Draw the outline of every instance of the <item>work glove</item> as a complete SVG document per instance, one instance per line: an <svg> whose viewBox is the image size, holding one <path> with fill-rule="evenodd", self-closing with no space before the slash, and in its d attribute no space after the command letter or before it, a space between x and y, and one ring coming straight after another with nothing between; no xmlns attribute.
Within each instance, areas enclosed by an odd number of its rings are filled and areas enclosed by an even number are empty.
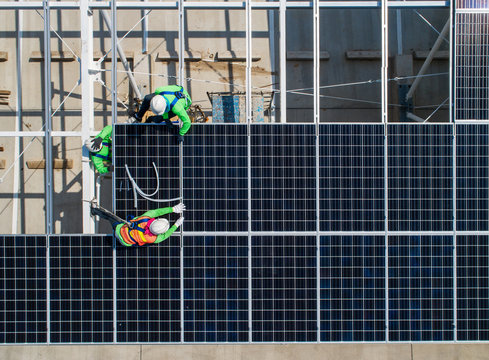
<svg viewBox="0 0 489 360"><path fill-rule="evenodd" d="M102 143L103 139L99 137L95 137L92 141L92 150L95 152L97 152L101 150L102 148Z"/></svg>
<svg viewBox="0 0 489 360"><path fill-rule="evenodd" d="M132 110L128 110L129 119L128 120L129 123L137 123L141 121L137 115L137 112L131 109Z"/></svg>
<svg viewBox="0 0 489 360"><path fill-rule="evenodd" d="M164 120L170 131L170 132L174 131L176 127L175 126L171 121L170 119L164 119Z"/></svg>
<svg viewBox="0 0 489 360"><path fill-rule="evenodd" d="M114 170L114 165L111 164L107 166L108 173L109 172L113 172Z"/></svg>
<svg viewBox="0 0 489 360"><path fill-rule="evenodd" d="M184 220L184 218L182 215L180 218L175 221L174 225L178 226L177 227L181 226Z"/></svg>
<svg viewBox="0 0 489 360"><path fill-rule="evenodd" d="M177 142L178 144L183 143L184 140L184 136L179 134L177 136Z"/></svg>
<svg viewBox="0 0 489 360"><path fill-rule="evenodd" d="M183 213L184 210L186 210L186 206L182 203L180 203L176 205L173 208L173 212L175 213L179 213L179 214Z"/></svg>
<svg viewBox="0 0 489 360"><path fill-rule="evenodd" d="M151 123L160 123L161 121L161 116L159 115L153 115L148 117L146 122Z"/></svg>

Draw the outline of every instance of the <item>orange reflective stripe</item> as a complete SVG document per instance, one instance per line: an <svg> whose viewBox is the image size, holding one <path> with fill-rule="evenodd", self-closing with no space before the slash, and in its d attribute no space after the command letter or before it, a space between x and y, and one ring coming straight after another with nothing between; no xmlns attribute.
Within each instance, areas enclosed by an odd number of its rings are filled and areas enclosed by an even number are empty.
<svg viewBox="0 0 489 360"><path fill-rule="evenodd" d="M152 235L145 235L142 231L135 229L130 230L128 226L124 225L121 229L120 233L124 241L128 244L133 245L137 243L140 246L151 243L155 242L158 236ZM139 217L131 220L131 222L137 222L141 220L148 219L148 220L152 218L146 216L144 217ZM137 224L141 229L145 230L148 222L144 222Z"/></svg>

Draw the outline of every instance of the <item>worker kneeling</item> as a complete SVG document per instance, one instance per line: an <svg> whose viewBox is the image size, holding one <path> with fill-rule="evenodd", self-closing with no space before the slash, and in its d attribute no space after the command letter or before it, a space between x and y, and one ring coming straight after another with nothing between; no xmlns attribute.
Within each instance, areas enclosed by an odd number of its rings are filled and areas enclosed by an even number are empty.
<svg viewBox="0 0 489 360"><path fill-rule="evenodd" d="M146 95L140 107L138 112L130 111L129 114L131 122L142 122L144 115L149 109L154 115L147 118L146 122L153 123L160 123L164 121L170 129L177 137L178 142L183 142L183 136L187 133L191 126L191 121L187 111L190 107L192 103L190 96L186 90L182 86L174 85L162 86L157 88L154 93ZM179 128L171 122L171 118L178 116L183 125Z"/></svg>
<svg viewBox="0 0 489 360"><path fill-rule="evenodd" d="M121 244L128 247L133 246L143 246L151 244L157 244L165 240L172 235L175 230L183 223L184 217L180 216L170 228L169 220L158 217L173 213L182 214L185 209L184 203L180 203L173 207L169 207L150 210L138 217L132 219L128 222L124 222L117 216L102 208L92 204L91 211L92 216L99 216L111 222L115 235Z"/></svg>

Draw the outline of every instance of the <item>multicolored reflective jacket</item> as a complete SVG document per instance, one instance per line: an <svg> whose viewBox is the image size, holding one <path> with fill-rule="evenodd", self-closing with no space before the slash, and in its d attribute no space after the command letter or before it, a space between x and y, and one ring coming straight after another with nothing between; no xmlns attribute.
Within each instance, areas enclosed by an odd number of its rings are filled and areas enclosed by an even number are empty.
<svg viewBox="0 0 489 360"><path fill-rule="evenodd" d="M112 126L108 125L95 137L103 138L102 144L102 148L99 152L95 153L90 153L90 156L95 167L100 174L104 174L108 172L108 167L112 162L112 155L111 151L112 139Z"/></svg>
<svg viewBox="0 0 489 360"><path fill-rule="evenodd" d="M127 224L118 224L115 230L115 234L122 245L127 246L142 246L150 244L156 244L162 242L172 235L172 234L179 226L173 225L163 234L157 235L152 234L149 230L149 226L155 218L174 212L172 207L168 207L148 211L138 217L132 219L129 221L135 225L131 230Z"/></svg>

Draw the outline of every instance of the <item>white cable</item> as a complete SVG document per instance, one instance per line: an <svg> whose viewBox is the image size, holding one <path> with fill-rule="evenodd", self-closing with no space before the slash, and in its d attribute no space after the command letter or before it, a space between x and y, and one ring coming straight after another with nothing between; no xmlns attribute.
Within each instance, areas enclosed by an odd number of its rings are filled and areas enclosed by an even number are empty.
<svg viewBox="0 0 489 360"><path fill-rule="evenodd" d="M426 118L424 122L426 122L441 108L449 99L450 98L446 98L430 115Z"/></svg>
<svg viewBox="0 0 489 360"><path fill-rule="evenodd" d="M416 10L412 10L423 19L439 36L440 34L440 33L429 21ZM449 41L444 37L443 39L449 44Z"/></svg>
<svg viewBox="0 0 489 360"><path fill-rule="evenodd" d="M156 202L170 202L180 200L183 198L179 197L171 199L154 199L150 197L154 196L159 190L159 175L158 171L154 162L152 162L153 167L156 175L157 185L156 190L151 194L147 194L142 191L137 184L135 180L132 176L126 163L125 165L125 169L133 188L134 200L134 208L137 208L137 194L142 195L140 196L149 201Z"/></svg>

